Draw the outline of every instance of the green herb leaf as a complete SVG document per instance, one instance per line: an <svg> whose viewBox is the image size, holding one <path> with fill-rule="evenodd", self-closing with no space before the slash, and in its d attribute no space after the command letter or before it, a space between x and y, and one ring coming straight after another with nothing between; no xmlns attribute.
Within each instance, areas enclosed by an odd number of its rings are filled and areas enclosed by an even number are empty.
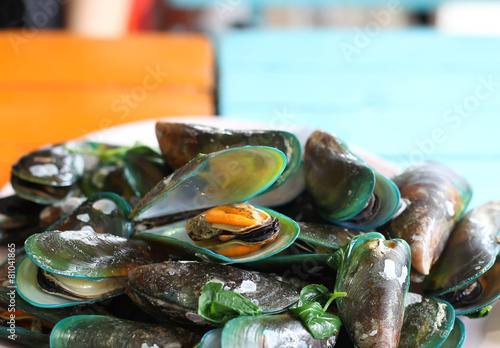
<svg viewBox="0 0 500 348"><path fill-rule="evenodd" d="M306 286L301 290L300 295L300 299L296 307L303 306L315 302L319 302L323 307L327 303L331 295L331 293L324 285L312 284Z"/></svg>
<svg viewBox="0 0 500 348"><path fill-rule="evenodd" d="M203 288L198 303L198 314L207 320L217 323L224 323L233 318L240 316L252 316L262 314L261 309L246 298L235 292L224 290L222 290L223 284L217 283L207 283Z"/></svg>
<svg viewBox="0 0 500 348"><path fill-rule="evenodd" d="M346 253L346 249L348 249L349 245L349 243L348 243L331 255L328 258L326 262L332 268L338 270L341 268L344 263L347 256Z"/></svg>
<svg viewBox="0 0 500 348"><path fill-rule="evenodd" d="M332 314L324 312L322 306L317 302L313 302L301 307L289 309L295 314L299 316L314 338L319 339L328 338L338 331L341 325L340 319L336 316Z"/></svg>
<svg viewBox="0 0 500 348"><path fill-rule="evenodd" d="M492 309L492 305L489 305L477 311L467 314L465 315L471 319L475 319L482 318L488 316L490 312Z"/></svg>

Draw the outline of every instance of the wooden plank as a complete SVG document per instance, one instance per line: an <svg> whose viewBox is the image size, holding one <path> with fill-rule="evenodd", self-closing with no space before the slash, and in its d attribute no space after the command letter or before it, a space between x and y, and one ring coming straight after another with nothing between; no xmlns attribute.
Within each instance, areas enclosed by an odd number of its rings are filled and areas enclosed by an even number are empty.
<svg viewBox="0 0 500 348"><path fill-rule="evenodd" d="M13 46L12 41L19 38L23 31L8 31L0 33L0 50L3 54L0 69L0 185L4 184L10 176L10 167L20 156L45 144L62 142L95 131L126 122L159 117L192 115L201 116L214 114L214 58L210 40L200 35L162 34L135 35L118 40L96 40L86 39L62 32L34 32L32 37Z"/></svg>
<svg viewBox="0 0 500 348"><path fill-rule="evenodd" d="M55 32L35 32L32 38L25 35L23 31L8 31L0 34L0 52L2 52L2 64L0 78L0 83L39 82L57 84L68 83L91 87L115 84L135 85L143 82L146 76L151 75L159 79L160 84L187 86L195 86L205 91L213 88L213 54L210 41L202 35L174 34L154 34L132 35L123 39L99 40L85 38L67 33Z"/></svg>

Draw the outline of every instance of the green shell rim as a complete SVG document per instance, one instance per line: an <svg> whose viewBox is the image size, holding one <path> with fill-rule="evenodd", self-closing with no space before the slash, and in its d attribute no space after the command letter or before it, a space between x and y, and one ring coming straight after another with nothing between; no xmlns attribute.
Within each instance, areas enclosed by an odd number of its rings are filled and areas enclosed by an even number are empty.
<svg viewBox="0 0 500 348"><path fill-rule="evenodd" d="M395 202L392 202L394 208L387 212L386 216L379 221L375 220L370 222L366 224L352 223L346 221L356 216L363 210L364 206L368 201L364 202L363 206L358 212L347 218L339 220L328 220L333 223L343 227L354 229L363 230L367 230L379 227L383 225L389 221L398 209L400 200L400 192L397 186L389 179L379 173L373 168L369 167L372 171L374 175L374 181L372 190L372 194L375 189L377 185L384 185L388 191L391 191L391 199L395 197ZM385 202L386 205L390 203Z"/></svg>
<svg viewBox="0 0 500 348"><path fill-rule="evenodd" d="M168 196L171 192L181 185L184 181L197 175L203 170L209 161L213 158L223 154L244 149L256 148L269 150L273 151L280 156L283 161L282 167L273 180L269 180L269 183L263 186L261 190L242 200L246 201L266 191L282 174L286 167L287 159L284 153L276 148L265 146L242 146L244 147L231 148L211 153L204 156L205 158L203 163L202 163L186 177L179 181L168 191L164 197ZM157 203L165 199L164 198L149 206L137 211L134 210L141 204L142 200L132 209L130 216L134 222L138 222L150 219L148 218L142 219L138 217ZM229 201L221 204L225 204L238 203ZM174 214L176 212L172 212L167 215ZM159 217L162 215L158 215L155 217ZM173 176L177 171L172 174ZM180 168L181 170L184 166Z"/></svg>

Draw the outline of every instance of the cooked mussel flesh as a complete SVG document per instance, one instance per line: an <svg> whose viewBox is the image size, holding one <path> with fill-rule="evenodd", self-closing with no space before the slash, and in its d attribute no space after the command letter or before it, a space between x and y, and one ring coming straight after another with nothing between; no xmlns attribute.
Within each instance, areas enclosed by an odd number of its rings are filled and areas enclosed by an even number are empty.
<svg viewBox="0 0 500 348"><path fill-rule="evenodd" d="M199 245L205 247L225 256L237 256L247 254L254 251L276 239L280 230L280 224L278 219L273 217L265 211L246 204L241 203L215 207L189 220L186 227L189 237L195 241L199 241Z"/></svg>

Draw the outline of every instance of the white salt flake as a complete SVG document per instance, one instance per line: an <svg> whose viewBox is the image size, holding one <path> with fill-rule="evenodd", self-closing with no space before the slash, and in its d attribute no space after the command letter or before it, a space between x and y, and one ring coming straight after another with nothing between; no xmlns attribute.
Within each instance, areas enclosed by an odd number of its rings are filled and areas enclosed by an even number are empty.
<svg viewBox="0 0 500 348"><path fill-rule="evenodd" d="M101 199L97 201L92 205L92 208L103 212L105 214L109 214L113 212L117 208L116 204L112 201L108 199Z"/></svg>
<svg viewBox="0 0 500 348"><path fill-rule="evenodd" d="M38 177L48 177L56 175L59 173L57 166L51 163L46 163L48 164L40 164L31 166L29 169L32 175Z"/></svg>

